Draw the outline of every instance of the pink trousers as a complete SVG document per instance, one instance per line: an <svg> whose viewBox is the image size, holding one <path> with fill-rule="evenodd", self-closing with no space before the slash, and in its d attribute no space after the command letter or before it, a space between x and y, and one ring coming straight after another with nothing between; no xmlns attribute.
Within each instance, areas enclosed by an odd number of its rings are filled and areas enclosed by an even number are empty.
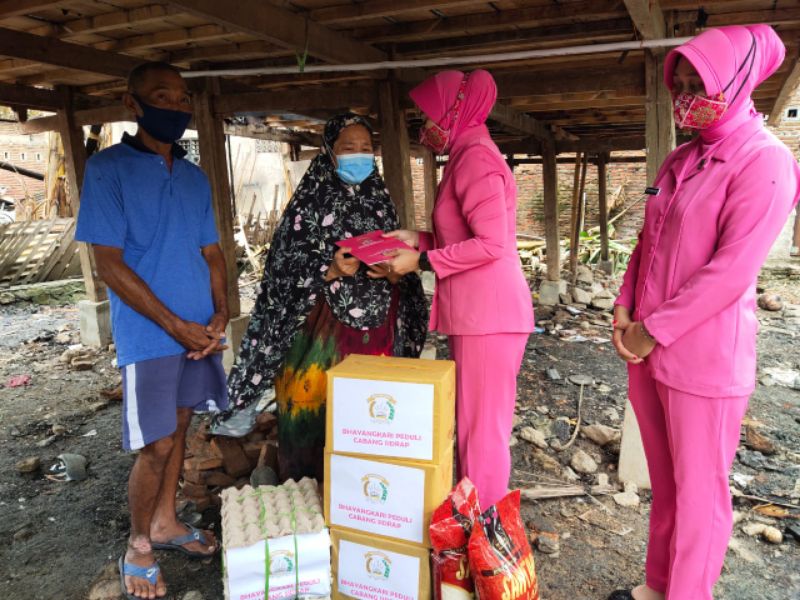
<svg viewBox="0 0 800 600"><path fill-rule="evenodd" d="M712 398L692 395L663 385L652 378L646 364L629 366L629 395L640 428L652 486L652 500L649 538L646 563L646 582L649 587L666 595L667 600L711 600L713 587L720 575L732 528L732 509L728 475L739 443L741 422L748 404L748 397Z"/></svg>
<svg viewBox="0 0 800 600"><path fill-rule="evenodd" d="M509 446L516 400L517 378L529 333L449 336L451 357L456 363L457 393L456 407L458 460L457 465L457 478L468 477L477 487L481 507L485 509L503 498L508 491L511 463Z"/></svg>

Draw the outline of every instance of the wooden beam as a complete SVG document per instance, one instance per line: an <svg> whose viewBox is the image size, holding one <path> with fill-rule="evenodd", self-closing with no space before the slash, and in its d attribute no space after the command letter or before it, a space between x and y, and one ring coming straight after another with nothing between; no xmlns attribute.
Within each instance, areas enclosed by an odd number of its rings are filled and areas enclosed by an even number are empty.
<svg viewBox="0 0 800 600"><path fill-rule="evenodd" d="M631 95L645 95L645 81L643 69L637 64L631 68L622 66L616 68L582 69L555 69L538 72L498 71L494 75L498 88L498 98L505 99L521 96L567 93L600 92L606 91Z"/></svg>
<svg viewBox="0 0 800 600"><path fill-rule="evenodd" d="M229 179L225 136L223 122L214 112L214 99L218 82L208 80L195 95L194 104L194 116L198 137L202 168L206 174L211 185L213 202L219 239L226 263L228 290L228 307L230 319L240 315L240 301L238 285L238 270L236 260L236 244L234 238L234 210Z"/></svg>
<svg viewBox="0 0 800 600"><path fill-rule="evenodd" d="M410 164L410 149L408 133L404 112L401 107L398 86L396 80L388 80L378 83L379 111L381 122L380 132L381 142L381 153L383 160L384 177L392 199L395 204L403 228L413 229L415 221L413 187Z"/></svg>
<svg viewBox="0 0 800 600"><path fill-rule="evenodd" d="M355 37L375 43L386 42L416 41L468 35L525 27L540 27L578 22L591 22L617 18L626 14L618 0L585 0L561 4L555 3L513 10L506 10L440 18L434 21L428 20L360 30L355 32Z"/></svg>
<svg viewBox="0 0 800 600"><path fill-rule="evenodd" d="M11 105L50 111L55 111L63 106L63 98L61 94L52 90L0 82L0 104L7 103ZM109 104L109 99L84 95L75 93L73 99L75 106L79 108L100 107Z"/></svg>
<svg viewBox="0 0 800 600"><path fill-rule="evenodd" d="M322 87L276 91L247 92L221 95L214 99L214 109L216 115L230 115L240 113L267 113L281 111L303 114L304 110L319 109L336 109L371 106L375 103L375 88L371 86L351 86L344 87Z"/></svg>
<svg viewBox="0 0 800 600"><path fill-rule="evenodd" d="M624 0L625 5L636 28L644 40L661 39L666 37L666 26L664 16L658 0Z"/></svg>
<svg viewBox="0 0 800 600"><path fill-rule="evenodd" d="M73 119L76 125L81 127L89 125L128 121L133 122L135 120L128 110L120 103L116 103L107 106L91 109L75 111L73 115ZM20 130L26 134L32 134L58 130L60 125L57 117L38 117L40 118L30 119L25 123L20 125Z"/></svg>
<svg viewBox="0 0 800 600"><path fill-rule="evenodd" d="M786 106L789 102L800 84L800 61L795 55L793 67L784 82L769 113L768 124L775 127L779 126L782 120L784 111Z"/></svg>
<svg viewBox="0 0 800 600"><path fill-rule="evenodd" d="M223 59L239 59L244 56L253 55L266 58L275 57L292 56L286 49L264 40L222 44L192 48L182 48L165 51L161 59L174 64L189 63L200 61L219 61Z"/></svg>
<svg viewBox="0 0 800 600"><path fill-rule="evenodd" d="M353 4L315 9L310 12L311 19L324 24L347 24L365 20L371 20L397 16L412 13L428 12L486 4L486 0L404 0L400 3L396 0L375 0L368 2L361 2Z"/></svg>
<svg viewBox="0 0 800 600"><path fill-rule="evenodd" d="M318 148L322 146L322 136L313 132L297 131L288 131L265 127L256 128L245 125L229 125L225 124L224 130L227 135L231 135L279 142L284 143L315 147Z"/></svg>
<svg viewBox="0 0 800 600"><path fill-rule="evenodd" d="M578 255L580 251L580 236L583 226L585 214L585 190L588 166L588 153L584 153L582 157L582 162L580 170L580 176L578 179L578 186L573 191L573 200L571 220L570 225L570 251L569 264L571 279L571 283L575 286L577 275L577 271Z"/></svg>
<svg viewBox="0 0 800 600"><path fill-rule="evenodd" d="M62 4L63 2L49 0L0 0L0 19L5 19L11 17L29 14L50 9Z"/></svg>
<svg viewBox="0 0 800 600"><path fill-rule="evenodd" d="M59 128L64 152L67 189L68 198L74 215L78 216L80 205L80 192L83 184L87 155L83 129L74 120L74 102L72 89L63 88L58 91L62 95L63 101L62 108L56 113L60 124ZM94 256L91 246L85 243L79 243L79 256L87 298L93 302L100 302L107 299L107 293L105 283L97 277Z"/></svg>
<svg viewBox="0 0 800 600"><path fill-rule="evenodd" d="M663 75L664 56L653 53L648 51L645 56L645 64L647 88L646 115L646 146L648 154L647 171L648 186L652 184L656 177L658 170L668 155L675 147L676 139L671 96L664 82Z"/></svg>
<svg viewBox="0 0 800 600"><path fill-rule="evenodd" d="M387 54L367 44L359 42L300 15L268 3L255 0L238 0L234 3L222 3L217 0L170 0L170 4L179 7L185 11L239 31L243 31L260 38L295 51L301 54L307 49L309 55L327 61L337 63L364 62L386 60Z"/></svg>
<svg viewBox="0 0 800 600"><path fill-rule="evenodd" d="M160 21L176 12L170 8L159 4L153 4L126 10L115 10L100 14L67 21L54 25L50 24L27 31L36 35L53 35L53 28L57 29L55 35L61 39L82 35L101 33Z"/></svg>
<svg viewBox="0 0 800 600"><path fill-rule="evenodd" d="M542 141L553 141L553 133L549 126L537 120L502 103L496 103L491 112L488 118L499 123L503 126L530 136Z"/></svg>
<svg viewBox="0 0 800 600"><path fill-rule="evenodd" d="M17 58L84 71L125 78L130 70L143 61L130 56L100 50L81 45L30 34L10 29L0 28L0 55Z"/></svg>
<svg viewBox="0 0 800 600"><path fill-rule="evenodd" d="M544 211L546 246L547 280L552 281L560 281L559 209L557 188L558 184L556 152L555 146L550 142L542 144L544 205Z"/></svg>

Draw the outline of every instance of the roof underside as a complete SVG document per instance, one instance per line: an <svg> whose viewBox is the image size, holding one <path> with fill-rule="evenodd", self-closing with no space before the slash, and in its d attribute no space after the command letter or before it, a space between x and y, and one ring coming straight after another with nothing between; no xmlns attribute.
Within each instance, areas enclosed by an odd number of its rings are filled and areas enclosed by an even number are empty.
<svg viewBox="0 0 800 600"><path fill-rule="evenodd" d="M659 36L658 27L649 29L649 15L668 25L659 33L677 37L694 34L705 27L762 22L773 24L787 46L787 59L779 71L758 88L754 96L758 110L769 114L794 75L800 30L800 1L580 0L477 1L473 0L235 0L225 3L212 0L157 2L142 0L74 1L0 0L0 79L0 83L49 88L58 85L74 86L82 95L113 99L124 89L123 75L136 60L163 60L189 70L297 65L297 54L309 48L308 64L341 63L470 55L628 41ZM558 135L569 137L644 136L645 123L645 73L643 50L588 54L476 65L490 69L498 81L500 103L556 128ZM307 100L299 111L293 106L269 107L257 112L259 122L319 131L320 121L334 110L348 107L375 114L375 105L369 99L376 79L386 73L346 73L228 77L223 82L223 93L268 90L291 101L301 95L319 99L317 108ZM492 127L502 140L527 139L530 133L498 120ZM40 36L43 45L10 41L10 30ZM96 50L88 53L65 52L59 41ZM420 78L418 70L404 82ZM331 98L342 98L336 107Z"/></svg>

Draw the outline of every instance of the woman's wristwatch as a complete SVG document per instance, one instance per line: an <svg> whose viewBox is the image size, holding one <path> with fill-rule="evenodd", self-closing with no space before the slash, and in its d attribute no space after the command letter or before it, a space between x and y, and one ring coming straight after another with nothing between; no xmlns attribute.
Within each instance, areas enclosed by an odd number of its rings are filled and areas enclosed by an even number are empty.
<svg viewBox="0 0 800 600"><path fill-rule="evenodd" d="M426 251L424 251L419 254L419 266L420 270L425 271L433 271L432 265L429 260Z"/></svg>

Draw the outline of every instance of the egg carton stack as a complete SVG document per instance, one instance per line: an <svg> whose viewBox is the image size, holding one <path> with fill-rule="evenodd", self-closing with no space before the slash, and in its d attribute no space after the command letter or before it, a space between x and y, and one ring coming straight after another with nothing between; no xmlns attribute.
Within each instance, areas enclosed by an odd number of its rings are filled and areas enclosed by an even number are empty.
<svg viewBox="0 0 800 600"><path fill-rule="evenodd" d="M325 526L316 480L305 478L297 482L290 480L279 486L244 487L240 489L228 488L222 492L222 516L225 597L229 600L243 600L253 598L276 600L295 598L323 600L331 596L330 552L330 534Z"/></svg>

